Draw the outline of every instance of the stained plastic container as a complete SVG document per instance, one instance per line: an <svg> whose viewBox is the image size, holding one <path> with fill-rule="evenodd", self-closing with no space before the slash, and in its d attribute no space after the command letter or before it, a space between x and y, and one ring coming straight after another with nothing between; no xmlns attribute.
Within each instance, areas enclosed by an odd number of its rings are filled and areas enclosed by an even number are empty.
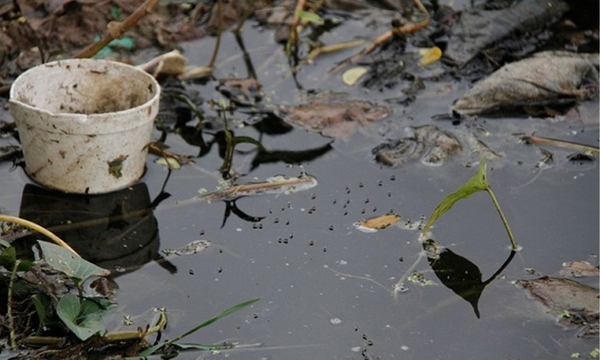
<svg viewBox="0 0 600 360"><path fill-rule="evenodd" d="M14 82L10 91L9 109L16 123L25 160L25 170L33 180L46 187L70 193L98 194L119 190L132 184L143 175L154 119L158 113L160 93L160 86L152 76L132 66L112 61L85 59L72 59L52 62L35 67L21 74Z"/></svg>

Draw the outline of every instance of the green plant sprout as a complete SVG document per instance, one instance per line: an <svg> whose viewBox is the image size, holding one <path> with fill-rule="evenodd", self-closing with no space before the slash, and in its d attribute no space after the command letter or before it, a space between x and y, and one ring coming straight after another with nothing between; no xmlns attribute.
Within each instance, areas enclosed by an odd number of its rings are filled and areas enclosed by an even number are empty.
<svg viewBox="0 0 600 360"><path fill-rule="evenodd" d="M486 171L486 157L481 157L480 166L478 172L459 188L445 198L433 211L423 231L423 238L426 238L429 230L436 220L451 209L454 204L461 199L465 199L477 192L482 191L486 191L489 195L498 213L507 232L511 245L512 250L516 251L519 249L508 223L492 190L487 180Z"/></svg>

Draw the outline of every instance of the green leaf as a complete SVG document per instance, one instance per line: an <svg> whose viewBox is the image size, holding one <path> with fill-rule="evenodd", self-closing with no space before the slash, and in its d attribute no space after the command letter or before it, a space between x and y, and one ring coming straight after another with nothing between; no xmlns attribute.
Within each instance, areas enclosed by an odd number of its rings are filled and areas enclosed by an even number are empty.
<svg viewBox="0 0 600 360"><path fill-rule="evenodd" d="M10 271L12 271L13 268L16 260L16 251L14 247L10 246L1 250L0 257L0 265Z"/></svg>
<svg viewBox="0 0 600 360"><path fill-rule="evenodd" d="M258 147L258 148L263 151L267 151L266 150L262 144L258 141L250 137L246 136L236 136L232 138L232 141L234 146L241 143L249 143L254 145Z"/></svg>
<svg viewBox="0 0 600 360"><path fill-rule="evenodd" d="M309 21L318 25L323 25L324 21L320 16L315 13L301 10L302 11L298 11L298 15L301 19Z"/></svg>
<svg viewBox="0 0 600 360"><path fill-rule="evenodd" d="M41 329L49 322L48 315L48 310L51 306L48 298L44 293L39 293L32 296L31 295L31 299L36 309L36 312L38 316L39 322L39 329Z"/></svg>
<svg viewBox="0 0 600 360"><path fill-rule="evenodd" d="M80 340L84 341L94 335L106 332L105 325L109 320L113 316L102 307L96 302L85 298L81 299L77 296L72 294L66 294L59 302L56 309L57 314L63 322Z"/></svg>
<svg viewBox="0 0 600 360"><path fill-rule="evenodd" d="M55 269L64 273L71 278L76 278L82 281L91 276L106 276L110 275L110 271L102 268L77 256L70 251L60 246L50 243L42 241L38 241L47 264Z"/></svg>
<svg viewBox="0 0 600 360"><path fill-rule="evenodd" d="M216 315L210 319L193 328L189 330L183 334L167 342L155 345L142 351L139 356L143 357L152 355L155 352L161 348L173 344L183 338L209 325L230 314L248 306L260 300L261 299L256 298L240 303L221 312Z"/></svg>
<svg viewBox="0 0 600 360"><path fill-rule="evenodd" d="M16 261L16 252L15 248L9 245L9 247L2 249L0 253L0 265L10 271L12 271ZM32 261L26 260L20 260L17 267L17 271L28 271L33 265Z"/></svg>
<svg viewBox="0 0 600 360"><path fill-rule="evenodd" d="M451 209L456 202L462 199L466 199L467 198L476 192L489 189L489 184L486 178L486 161L485 157L482 157L479 169L479 171L458 189L449 195L436 207L431 215L427 224L423 232L424 237L427 235L428 231L435 221Z"/></svg>

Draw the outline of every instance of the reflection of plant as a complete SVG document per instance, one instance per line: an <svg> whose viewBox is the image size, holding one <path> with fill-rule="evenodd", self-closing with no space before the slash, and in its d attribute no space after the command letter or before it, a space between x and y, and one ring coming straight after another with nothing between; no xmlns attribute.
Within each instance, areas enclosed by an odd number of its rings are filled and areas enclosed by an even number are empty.
<svg viewBox="0 0 600 360"><path fill-rule="evenodd" d="M490 196L507 232L513 250L517 250L518 247L506 219L494 194L487 180L486 173L486 159L483 157L480 164L479 171L463 185L444 199L434 210L423 232L423 238L426 238L428 231L435 221L444 214L451 209L454 204L461 199L465 199L477 192L483 190L487 192Z"/></svg>
<svg viewBox="0 0 600 360"><path fill-rule="evenodd" d="M0 337L7 338L11 349L15 350L23 346L44 346L53 350L44 349L39 351L51 351L55 357L71 356L95 351L105 353L110 350L114 353L138 353L140 349L147 347L146 338L150 335L160 331L167 325L166 311L158 308L159 316L155 323L140 327L135 330L117 331L106 331L110 324L119 315L110 285L110 281L104 277L112 274L107 270L99 267L81 258L57 237L39 225L17 218L0 215L0 221L4 221L2 231L15 231L8 223L17 223L41 232L63 246L41 241L38 242L42 259L35 261L17 259L16 249L4 241L0 241L0 307L7 316L0 316ZM238 310L255 303L259 299L252 299L225 310L173 340L149 348L142 353L148 355L167 347L174 348L210 349L223 348L223 345L199 345L195 344L180 346L176 342L188 335ZM84 290L84 284L94 277L98 278L89 285L98 292L92 295ZM229 343L227 348L234 347Z"/></svg>

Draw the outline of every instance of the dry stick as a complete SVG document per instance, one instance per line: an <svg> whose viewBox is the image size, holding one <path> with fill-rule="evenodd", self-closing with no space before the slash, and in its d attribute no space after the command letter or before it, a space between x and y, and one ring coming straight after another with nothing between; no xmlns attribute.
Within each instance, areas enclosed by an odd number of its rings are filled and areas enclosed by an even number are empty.
<svg viewBox="0 0 600 360"><path fill-rule="evenodd" d="M30 229L38 232L44 235L52 240L59 245L67 249L80 258L80 255L74 250L65 242L57 236L45 228L37 224L27 220L20 218L7 215L0 215L0 222L8 222L18 224L26 227Z"/></svg>
<svg viewBox="0 0 600 360"><path fill-rule="evenodd" d="M142 18L149 13L151 13L159 1L160 0L147 0L121 23L117 22L110 22L107 26L109 30L105 37L89 46L75 55L74 58L89 58L93 56L112 41L116 38L121 38L127 30L133 26Z"/></svg>
<svg viewBox="0 0 600 360"><path fill-rule="evenodd" d="M221 0L217 0L218 21L217 38L214 50L212 56L212 57L208 66L211 70L212 69L216 60L220 45L222 33L222 11Z"/></svg>
<svg viewBox="0 0 600 360"><path fill-rule="evenodd" d="M524 136L526 135L520 137L521 140L533 144L541 145L554 146L564 148L571 149L584 152L590 152L598 154L600 153L600 149L597 147L576 143L564 140L533 136Z"/></svg>
<svg viewBox="0 0 600 360"><path fill-rule="evenodd" d="M359 53L341 62L329 71L330 74L336 73L357 62L376 48L389 40L396 34L406 34L415 32L428 25L430 21L430 16L427 10L419 0L413 0L418 9L426 15L425 19L419 22L405 25L392 29L381 35Z"/></svg>

